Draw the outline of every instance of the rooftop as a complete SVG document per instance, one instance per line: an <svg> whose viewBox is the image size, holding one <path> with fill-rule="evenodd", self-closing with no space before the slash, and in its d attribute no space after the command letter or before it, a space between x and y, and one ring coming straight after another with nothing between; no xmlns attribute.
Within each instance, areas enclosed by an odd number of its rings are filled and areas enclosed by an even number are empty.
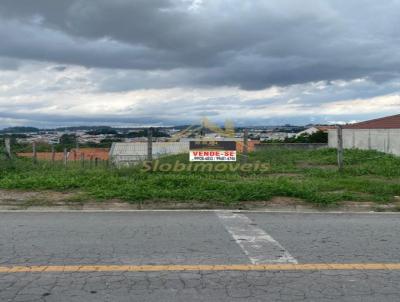
<svg viewBox="0 0 400 302"><path fill-rule="evenodd" d="M361 122L352 124L346 125L342 128L351 129L400 129L400 114L396 114L398 115L389 116L371 120Z"/></svg>

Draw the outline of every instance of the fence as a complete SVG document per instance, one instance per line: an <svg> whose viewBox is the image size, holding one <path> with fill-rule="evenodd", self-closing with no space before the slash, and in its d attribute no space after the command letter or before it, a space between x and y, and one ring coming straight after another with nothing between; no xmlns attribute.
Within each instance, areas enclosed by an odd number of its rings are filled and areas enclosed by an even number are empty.
<svg viewBox="0 0 400 302"><path fill-rule="evenodd" d="M85 167L110 166L115 165L116 167L134 165L140 162L147 161L158 158L164 155L169 155L185 153L189 153L189 141L179 142L153 142L151 127L148 131L147 143L113 143L110 151L103 148L76 148L69 151L65 148L63 152L55 152L53 147L51 152L37 152L35 143L32 144L32 152L28 153L17 153L18 156L32 158L33 163L37 163L37 161L46 161L54 164L62 162L64 166L71 165ZM248 141L248 131L244 130L243 142L237 142L237 149L241 154L241 163L247 162L247 153L250 151L260 151L272 148L281 148L291 150L296 150L300 149L307 150L313 150L327 148L328 144L322 143L267 143L261 144L256 141ZM11 149L10 142L6 137L5 142L5 149L11 159ZM339 169L341 167L343 160L339 149ZM329 146L331 146L331 139L333 135L330 130L329 135ZM335 135L338 130L334 130Z"/></svg>
<svg viewBox="0 0 400 302"><path fill-rule="evenodd" d="M134 165L140 162L144 161L158 158L165 155L169 155L185 153L189 153L189 142L152 142L151 144L145 143L113 143L110 152L110 159L114 165L121 166Z"/></svg>
<svg viewBox="0 0 400 302"><path fill-rule="evenodd" d="M33 141L32 146L32 152L19 152L15 155L20 158L30 158L33 164L43 163L47 165L60 166L60 165L67 166L80 166L83 168L102 167L109 167L108 149L102 148L92 148L74 149L68 150L65 148L63 152L55 152L54 145L51 152L36 152L36 145ZM13 160L12 148L8 139L6 137L5 141L6 153L9 159Z"/></svg>

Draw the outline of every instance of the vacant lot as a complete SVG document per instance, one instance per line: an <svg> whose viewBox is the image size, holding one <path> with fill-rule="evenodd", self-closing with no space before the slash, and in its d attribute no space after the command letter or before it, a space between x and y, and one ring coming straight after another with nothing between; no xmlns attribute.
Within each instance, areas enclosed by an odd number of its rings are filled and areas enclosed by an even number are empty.
<svg viewBox="0 0 400 302"><path fill-rule="evenodd" d="M340 174L336 167L336 150L328 149L311 151L305 150L292 150L272 149L267 151L251 153L249 159L250 163L262 162L271 165L268 171L183 172L145 172L141 167L118 169L105 166L80 168L79 163L72 163L66 168L59 164L53 166L48 162L40 162L34 166L29 159L17 159L12 162L1 160L0 188L5 189L73 191L80 192L80 201L87 199L105 200L110 199L120 199L134 203L141 201L202 201L232 204L243 201L265 201L277 196L292 197L320 205L334 204L343 201L373 201L379 203L385 203L398 200L400 193L400 158L371 151L345 150L345 170ZM187 164L187 154L163 158L161 162L172 163L177 160Z"/></svg>

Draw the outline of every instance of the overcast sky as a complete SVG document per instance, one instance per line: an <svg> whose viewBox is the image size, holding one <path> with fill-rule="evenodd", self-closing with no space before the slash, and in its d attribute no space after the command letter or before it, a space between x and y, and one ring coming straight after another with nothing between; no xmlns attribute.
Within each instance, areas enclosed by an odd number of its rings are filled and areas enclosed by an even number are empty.
<svg viewBox="0 0 400 302"><path fill-rule="evenodd" d="M167 125L197 123L205 116L216 123L230 118L238 125L265 125L287 123L297 124L347 122L400 113L400 0L302 0L67 0L0 0L0 127L27 125L42 127L91 124L112 125Z"/></svg>

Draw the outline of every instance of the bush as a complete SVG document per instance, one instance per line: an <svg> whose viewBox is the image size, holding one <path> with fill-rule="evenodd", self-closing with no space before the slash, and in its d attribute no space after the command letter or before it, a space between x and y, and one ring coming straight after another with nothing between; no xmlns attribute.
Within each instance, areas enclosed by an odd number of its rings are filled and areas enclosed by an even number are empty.
<svg viewBox="0 0 400 302"><path fill-rule="evenodd" d="M297 137L288 138L283 142L292 143L328 143L328 133L321 131L317 131L317 132L310 134L303 134Z"/></svg>

